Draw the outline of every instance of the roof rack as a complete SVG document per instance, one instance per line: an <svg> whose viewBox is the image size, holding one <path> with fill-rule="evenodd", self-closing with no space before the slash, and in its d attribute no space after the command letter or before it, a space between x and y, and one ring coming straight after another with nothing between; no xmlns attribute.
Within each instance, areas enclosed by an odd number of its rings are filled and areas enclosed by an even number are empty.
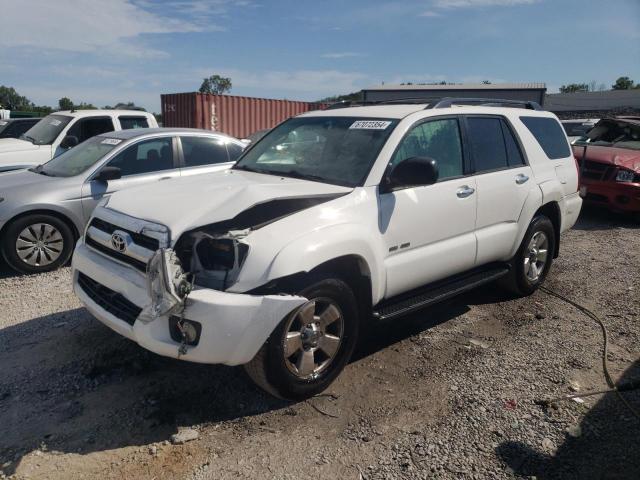
<svg viewBox="0 0 640 480"><path fill-rule="evenodd" d="M524 108L534 110L542 110L542 108L537 102L529 101L524 101L504 99L480 98L467 98L445 97L434 103L430 103L425 109L432 109L447 108L456 105L471 105L497 107L520 108Z"/></svg>
<svg viewBox="0 0 640 480"><path fill-rule="evenodd" d="M345 100L331 104L326 109L334 109L364 106L381 105L404 104L427 104L434 101L434 98L408 97L401 98L375 101L353 100Z"/></svg>

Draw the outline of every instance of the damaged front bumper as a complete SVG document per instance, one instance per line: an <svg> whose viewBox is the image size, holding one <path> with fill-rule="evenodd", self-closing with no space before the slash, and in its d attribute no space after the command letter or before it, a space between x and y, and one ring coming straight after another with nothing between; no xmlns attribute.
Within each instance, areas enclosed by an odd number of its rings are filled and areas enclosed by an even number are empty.
<svg viewBox="0 0 640 480"><path fill-rule="evenodd" d="M182 314L185 320L193 322L200 327L196 344L188 346L184 354L179 353L181 342L175 338L175 314L168 313L155 318L151 313L151 303L145 274L133 268L110 259L91 249L81 240L77 244L72 263L74 292L89 311L103 323L115 331L153 352L164 356L202 363L237 365L247 363L252 359L280 321L296 308L306 302L306 298L289 295L275 295L259 296L226 292L196 287L189 294Z"/></svg>

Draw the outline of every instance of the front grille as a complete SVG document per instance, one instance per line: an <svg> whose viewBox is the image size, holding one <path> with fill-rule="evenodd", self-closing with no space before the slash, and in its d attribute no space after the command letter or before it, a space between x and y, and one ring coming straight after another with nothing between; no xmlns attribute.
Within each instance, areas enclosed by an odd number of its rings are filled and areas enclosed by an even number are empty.
<svg viewBox="0 0 640 480"><path fill-rule="evenodd" d="M130 230L125 229L96 217L92 220L90 225L100 230L110 234L117 230L125 232L129 234L134 242L138 245L152 251L159 249L159 240Z"/></svg>
<svg viewBox="0 0 640 480"><path fill-rule="evenodd" d="M586 160L580 170L582 178L586 179L603 181L606 180L613 180L615 177L616 168L608 164L592 161Z"/></svg>
<svg viewBox="0 0 640 480"><path fill-rule="evenodd" d="M78 283L82 290L97 304L102 308L111 314L132 326L142 310L123 296L116 292L90 278L82 273L78 273Z"/></svg>
<svg viewBox="0 0 640 480"><path fill-rule="evenodd" d="M85 243L92 248L106 255L116 259L122 262L130 265L142 272L146 274L147 263L141 261L107 247L95 241L91 237L87 236L85 240Z"/></svg>

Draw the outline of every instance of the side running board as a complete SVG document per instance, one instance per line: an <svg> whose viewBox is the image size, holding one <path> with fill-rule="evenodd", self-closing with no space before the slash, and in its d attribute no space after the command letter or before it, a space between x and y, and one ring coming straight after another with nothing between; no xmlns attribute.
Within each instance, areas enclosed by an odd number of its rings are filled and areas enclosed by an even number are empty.
<svg viewBox="0 0 640 480"><path fill-rule="evenodd" d="M462 293L498 279L509 272L509 267L505 265L497 265L490 268L453 278L447 281L437 283L379 303L374 309L373 316L381 320L385 320L403 316L451 298Z"/></svg>

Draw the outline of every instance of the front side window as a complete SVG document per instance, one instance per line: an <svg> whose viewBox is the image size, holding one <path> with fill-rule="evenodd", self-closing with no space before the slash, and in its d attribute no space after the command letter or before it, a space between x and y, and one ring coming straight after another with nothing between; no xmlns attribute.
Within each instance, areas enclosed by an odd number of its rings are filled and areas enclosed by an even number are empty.
<svg viewBox="0 0 640 480"><path fill-rule="evenodd" d="M119 145L123 141L120 139L101 137L94 137L80 144L74 148L68 150L38 168L38 173L42 173L49 176L62 177L70 177L83 173Z"/></svg>
<svg viewBox="0 0 640 480"><path fill-rule="evenodd" d="M122 130L138 128L149 128L148 122L146 117L142 116L122 116L118 117Z"/></svg>
<svg viewBox="0 0 640 480"><path fill-rule="evenodd" d="M374 119L338 116L334 117L320 116L316 117L299 117L288 120L272 130L244 154L233 168L268 174L293 177L333 184L354 187L363 183L377 157L379 152L398 122L396 119Z"/></svg>
<svg viewBox="0 0 640 480"><path fill-rule="evenodd" d="M560 125L558 121L553 118L543 117L523 116L519 118L535 138L549 159L559 159L569 157L571 154L569 147L567 138L563 129Z"/></svg>
<svg viewBox="0 0 640 480"><path fill-rule="evenodd" d="M100 134L110 132L114 130L113 122L110 117L102 117L100 118L86 118L78 120L74 125L73 124L67 133L68 135L77 137L79 142L81 142Z"/></svg>
<svg viewBox="0 0 640 480"><path fill-rule="evenodd" d="M139 142L127 148L116 156L109 162L109 166L118 167L121 171L123 177L131 175L145 174L174 168L172 138L156 138Z"/></svg>
<svg viewBox="0 0 640 480"><path fill-rule="evenodd" d="M221 139L210 137L180 136L185 165L187 167L199 166L229 162L229 159L224 141Z"/></svg>
<svg viewBox="0 0 640 480"><path fill-rule="evenodd" d="M45 117L37 123L21 136L21 138L30 141L36 145L51 145L58 137L61 132L71 121L72 117L64 115L59 115L53 114Z"/></svg>
<svg viewBox="0 0 640 480"><path fill-rule="evenodd" d="M463 175L463 162L462 147L459 127L457 119L442 119L425 122L413 128L402 140L391 161L394 165L406 159L413 157L430 157L438 162L439 180Z"/></svg>

